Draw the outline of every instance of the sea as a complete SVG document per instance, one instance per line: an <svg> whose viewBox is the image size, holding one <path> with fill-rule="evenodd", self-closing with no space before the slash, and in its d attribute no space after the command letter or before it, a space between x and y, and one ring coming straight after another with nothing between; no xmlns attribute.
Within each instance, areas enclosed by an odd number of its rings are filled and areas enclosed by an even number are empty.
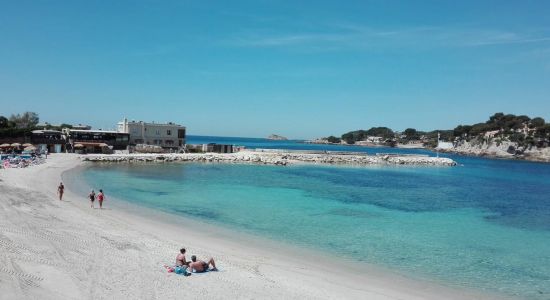
<svg viewBox="0 0 550 300"><path fill-rule="evenodd" d="M261 165L206 163L143 164L97 164L85 169L81 177L87 185L104 189L108 195L129 203L170 213L183 218L192 219L301 247L329 253L345 259L390 269L412 277L423 278L450 286L527 299L550 299L550 164L511 160L503 160L445 154L419 149L306 144L299 141L274 141L265 139L197 136L188 136L187 142L191 144L213 143L242 145L248 148L355 152L420 154L450 157L459 163L457 167L379 166L363 166L359 167L315 165L277 166Z"/></svg>

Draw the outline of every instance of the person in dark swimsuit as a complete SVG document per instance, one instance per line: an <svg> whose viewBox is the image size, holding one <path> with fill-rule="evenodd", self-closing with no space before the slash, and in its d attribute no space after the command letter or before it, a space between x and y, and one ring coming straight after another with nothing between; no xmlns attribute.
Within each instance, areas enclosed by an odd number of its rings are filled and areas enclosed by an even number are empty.
<svg viewBox="0 0 550 300"><path fill-rule="evenodd" d="M94 190L91 190L91 193L89 194L89 198L91 202L91 208L94 208L95 195L96 197Z"/></svg>
<svg viewBox="0 0 550 300"><path fill-rule="evenodd" d="M191 262L189 263L189 267L188 272L192 272L194 269L196 273L200 273L205 272L209 270L209 266L212 266L211 271L217 271L217 269L213 258L211 258L206 262L201 260L197 260L196 256L194 254L191 258Z"/></svg>
<svg viewBox="0 0 550 300"><path fill-rule="evenodd" d="M58 187L58 193L60 202L61 201L63 196L64 190L64 186L62 182L61 182Z"/></svg>

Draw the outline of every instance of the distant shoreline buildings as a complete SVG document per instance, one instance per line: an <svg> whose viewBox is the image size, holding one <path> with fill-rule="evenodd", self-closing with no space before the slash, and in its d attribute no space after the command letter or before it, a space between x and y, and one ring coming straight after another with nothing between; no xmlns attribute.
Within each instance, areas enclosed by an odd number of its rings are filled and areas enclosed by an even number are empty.
<svg viewBox="0 0 550 300"><path fill-rule="evenodd" d="M186 127L172 122L162 123L137 121L130 121L126 119L118 123L116 131L111 130L91 129L91 126L79 124L75 125L64 124L57 126L47 123L36 125L34 130L25 135L8 138L13 142L32 143L39 152L59 153L63 152L82 153L111 153L116 150L132 152L141 149L153 152L177 152L183 150L186 145Z"/></svg>
<svg viewBox="0 0 550 300"><path fill-rule="evenodd" d="M149 123L141 121L128 121L126 118L118 124L117 132L129 134L129 145L134 146L141 144L158 146L167 149L175 150L184 147L186 136L186 128L187 127L170 122L166 123L157 123L153 122Z"/></svg>

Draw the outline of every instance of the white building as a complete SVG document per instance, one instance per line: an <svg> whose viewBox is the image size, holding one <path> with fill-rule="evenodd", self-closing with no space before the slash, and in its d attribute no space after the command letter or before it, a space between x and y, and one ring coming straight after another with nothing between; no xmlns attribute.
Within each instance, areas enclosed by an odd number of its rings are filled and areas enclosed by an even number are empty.
<svg viewBox="0 0 550 300"><path fill-rule="evenodd" d="M141 121L129 121L126 119L118 123L118 132L130 133L130 145L144 144L149 145L156 145L165 148L179 148L185 146L186 127L170 122L162 124L163 123L148 123Z"/></svg>

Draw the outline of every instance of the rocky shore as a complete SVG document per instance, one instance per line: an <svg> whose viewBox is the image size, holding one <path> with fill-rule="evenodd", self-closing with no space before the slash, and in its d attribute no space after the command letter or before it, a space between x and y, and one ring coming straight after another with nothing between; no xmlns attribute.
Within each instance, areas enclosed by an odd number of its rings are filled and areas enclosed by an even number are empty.
<svg viewBox="0 0 550 300"><path fill-rule="evenodd" d="M316 153L265 152L245 151L227 154L211 153L158 154L112 154L106 155L102 154L81 156L82 161L99 162L205 162L228 163L246 163L287 166L286 165L305 163L318 164L370 165L407 165L430 166L455 166L456 162L448 158L423 156L421 155L394 155L390 154L380 155L371 155Z"/></svg>
<svg viewBox="0 0 550 300"><path fill-rule="evenodd" d="M506 141L497 144L496 142L471 143L472 142L460 141L462 142L455 143L453 147L448 149L439 149L440 152L453 153L462 155L475 156L504 159L516 159L541 162L550 162L550 147L543 148L519 146L517 143Z"/></svg>

